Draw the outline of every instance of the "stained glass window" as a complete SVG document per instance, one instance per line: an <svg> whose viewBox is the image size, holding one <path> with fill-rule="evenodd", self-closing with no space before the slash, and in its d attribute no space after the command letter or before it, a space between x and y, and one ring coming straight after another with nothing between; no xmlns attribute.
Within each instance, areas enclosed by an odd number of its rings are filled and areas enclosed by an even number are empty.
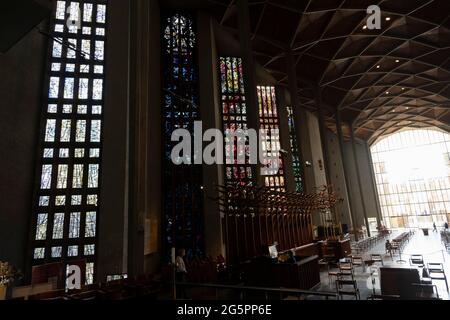
<svg viewBox="0 0 450 320"><path fill-rule="evenodd" d="M95 230L96 222L96 212L89 212L86 214L85 233L85 237L95 237L96 229Z"/></svg>
<svg viewBox="0 0 450 320"><path fill-rule="evenodd" d="M301 193L303 190L302 169L299 149L297 141L296 128L294 120L293 111L292 107L288 106L287 109L288 123L290 143L291 148L293 172L295 185L295 192Z"/></svg>
<svg viewBox="0 0 450 320"><path fill-rule="evenodd" d="M162 112L164 157L163 162L164 213L163 224L163 246L167 257L170 257L170 247L185 248L188 256L197 255L203 251L203 220L202 167L198 165L191 165L187 164L175 165L170 158L173 147L178 143L170 141L174 130L184 128L193 134L194 121L201 120L198 105L198 80L197 57L197 44L195 24L195 19L189 14L176 14L165 15L163 19L162 40L163 90Z"/></svg>
<svg viewBox="0 0 450 320"><path fill-rule="evenodd" d="M86 270L88 279L93 282L95 271L95 249L97 230L97 202L99 190L99 183L103 111L106 10L107 0L56 1L55 10L50 28L51 39L48 68L48 89L43 110L43 126L40 141L41 155L36 193L35 209L33 218L32 251L33 265L57 261L69 262L73 259L85 258L89 266Z"/></svg>
<svg viewBox="0 0 450 320"><path fill-rule="evenodd" d="M47 219L48 215L46 214L38 214L36 230L36 240L44 240L46 239L47 225Z"/></svg>
<svg viewBox="0 0 450 320"><path fill-rule="evenodd" d="M259 107L260 130L261 129L265 131L261 144L262 152L265 158L269 159L265 164L266 173L264 177L264 181L266 186L278 191L285 191L284 170L283 161L280 152L281 148L279 128L279 117L276 96L275 87L271 86L257 86L257 92ZM278 163L271 163L275 161Z"/></svg>
<svg viewBox="0 0 450 320"><path fill-rule="evenodd" d="M78 246L69 246L68 249L68 257L74 257L78 256Z"/></svg>
<svg viewBox="0 0 450 320"><path fill-rule="evenodd" d="M234 185L237 183L248 185L254 184L255 180L254 168L249 164L248 153L248 139L237 134L233 136L232 133L236 133L237 130L242 130L245 134L248 128L247 123L247 110L243 78L242 59L235 57L220 57L221 93L223 129L225 136L225 177L227 185ZM241 154L245 152L245 163L239 161ZM240 139L246 139L245 142Z"/></svg>
<svg viewBox="0 0 450 320"><path fill-rule="evenodd" d="M45 248L35 248L34 251L34 259L38 260L39 259L44 259L45 253Z"/></svg>
<svg viewBox="0 0 450 320"><path fill-rule="evenodd" d="M51 250L51 257L54 258L60 258L61 256L62 251L62 247L60 246L58 247L52 247Z"/></svg>

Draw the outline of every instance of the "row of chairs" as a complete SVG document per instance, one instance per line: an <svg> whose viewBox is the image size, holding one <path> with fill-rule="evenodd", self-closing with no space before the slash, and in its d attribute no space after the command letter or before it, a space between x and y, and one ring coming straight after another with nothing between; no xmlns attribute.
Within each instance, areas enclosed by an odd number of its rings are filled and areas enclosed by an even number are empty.
<svg viewBox="0 0 450 320"><path fill-rule="evenodd" d="M391 256L396 253L400 253L402 252L405 245L409 242L410 238L414 235L414 231L410 231L408 232L404 232L400 234L400 235L393 239L389 247L386 247L386 252L390 254Z"/></svg>
<svg viewBox="0 0 450 320"><path fill-rule="evenodd" d="M353 242L352 245L352 251L358 253L364 252L368 250L374 246L378 243L386 238L390 234L383 233L379 233L378 235L363 239L357 242Z"/></svg>
<svg viewBox="0 0 450 320"><path fill-rule="evenodd" d="M329 283L330 287L334 278L335 280L336 290L339 297L341 299L345 296L353 296L356 300L360 300L360 294L355 277L355 269L359 267L365 269L365 262L361 256L351 256L339 262L338 267L338 271L329 271L328 275L329 277ZM384 265L383 258L381 254L370 254L370 265L374 266L378 264L382 266ZM375 275L371 273L371 276L375 276Z"/></svg>
<svg viewBox="0 0 450 320"><path fill-rule="evenodd" d="M450 251L450 232L449 232L445 230L443 231L441 231L441 240L446 249L446 251Z"/></svg>
<svg viewBox="0 0 450 320"><path fill-rule="evenodd" d="M355 267L362 267L364 263L362 257L356 256L352 256L345 259L338 264L339 270L337 277L336 284L336 289L339 299L343 299L344 296L353 296L356 300L360 300L360 293L355 277Z"/></svg>

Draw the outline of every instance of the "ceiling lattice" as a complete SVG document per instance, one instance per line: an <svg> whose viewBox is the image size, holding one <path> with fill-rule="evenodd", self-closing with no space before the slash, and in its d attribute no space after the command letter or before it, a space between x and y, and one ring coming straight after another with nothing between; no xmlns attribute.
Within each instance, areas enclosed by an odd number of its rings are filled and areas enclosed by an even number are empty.
<svg viewBox="0 0 450 320"><path fill-rule="evenodd" d="M356 136L371 141L404 127L437 127L450 132L450 0L308 0L271 0L261 1L249 0L252 43L255 59L267 69L280 84L287 84L285 53L291 48L295 58L297 75L299 79L299 92L302 104L313 111L316 107L315 93L318 87L322 88L322 100L326 106L327 124L334 131L334 112L339 108L345 121L353 124ZM237 12L235 0L205 0L223 27L237 34ZM382 9L382 30L370 30L365 27L367 17L366 8L375 3Z"/></svg>

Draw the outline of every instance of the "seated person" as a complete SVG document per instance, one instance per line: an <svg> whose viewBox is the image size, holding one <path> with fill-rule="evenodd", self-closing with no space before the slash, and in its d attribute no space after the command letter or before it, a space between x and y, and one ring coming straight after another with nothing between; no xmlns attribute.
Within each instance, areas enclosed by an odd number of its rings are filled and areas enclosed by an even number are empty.
<svg viewBox="0 0 450 320"><path fill-rule="evenodd" d="M392 249L392 245L389 240L386 240L385 246L386 250L386 253L390 253Z"/></svg>
<svg viewBox="0 0 450 320"><path fill-rule="evenodd" d="M284 262L289 263L296 263L296 259L293 251L291 250L289 250L288 253L288 257L286 261Z"/></svg>

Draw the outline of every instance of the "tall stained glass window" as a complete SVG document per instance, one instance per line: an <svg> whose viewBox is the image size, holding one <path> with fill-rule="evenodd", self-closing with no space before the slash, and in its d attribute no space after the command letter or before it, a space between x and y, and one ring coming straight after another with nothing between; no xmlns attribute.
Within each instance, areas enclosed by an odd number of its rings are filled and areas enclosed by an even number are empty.
<svg viewBox="0 0 450 320"><path fill-rule="evenodd" d="M47 69L47 93L43 110L39 149L39 170L32 222L31 256L32 266L52 262L65 262L86 259L86 277L88 284L95 280L95 263L96 259L99 182L101 158L101 148L105 54L106 14L107 0L91 0L89 1L57 1L50 29L51 39L49 50L49 61Z"/></svg>
<svg viewBox="0 0 450 320"><path fill-rule="evenodd" d="M220 61L222 113L224 133L230 132L231 133L241 130L245 133L248 128L247 123L247 110L244 87L242 62L241 58L231 57L221 57ZM234 185L238 183L249 185L254 184L255 177L252 166L248 164L248 142L244 142L237 139L244 139L242 136L236 135L234 137L225 135L225 177L227 185ZM245 163L239 163L240 155L245 154ZM228 141L228 139L234 139L234 141Z"/></svg>
<svg viewBox="0 0 450 320"><path fill-rule="evenodd" d="M279 168L276 170L270 170L264 178L265 185L279 191L285 191L284 168L280 152L281 148L279 128L279 117L276 96L275 87L271 86L257 86L257 93L259 105L259 109L260 129L264 129L266 133L264 139L261 143L262 152L264 156L270 159L275 159L269 161L276 161L279 163L275 166L269 162L266 167Z"/></svg>
<svg viewBox="0 0 450 320"><path fill-rule="evenodd" d="M292 158L292 163L293 171L295 186L295 192L300 193L303 191L302 170L300 154L297 141L296 130L293 114L293 108L288 105L287 111L289 134Z"/></svg>
<svg viewBox="0 0 450 320"><path fill-rule="evenodd" d="M163 48L162 58L163 64L163 122L164 168L163 179L164 197L163 201L164 211L163 227L164 237L163 243L165 252L168 258L172 247L186 249L188 257L203 253L203 217L202 169L201 165L194 165L196 155L192 156L191 164L174 164L171 159L172 148L179 142L171 142L171 137L174 130L179 129L187 129L192 135L194 126L194 121L201 120L198 105L198 80L197 57L197 44L195 24L192 16L188 14L174 14L165 16L163 22L163 34L162 38Z"/></svg>

